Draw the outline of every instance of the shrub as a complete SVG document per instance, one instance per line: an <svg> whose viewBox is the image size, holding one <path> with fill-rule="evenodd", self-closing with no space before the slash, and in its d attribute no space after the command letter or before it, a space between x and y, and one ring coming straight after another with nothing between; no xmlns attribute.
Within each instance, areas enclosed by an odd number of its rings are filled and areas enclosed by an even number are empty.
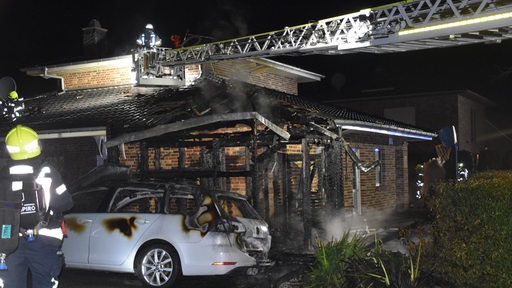
<svg viewBox="0 0 512 288"><path fill-rule="evenodd" d="M359 287L358 284L357 272L358 262L364 261L366 257L367 245L362 237L358 235L350 236L349 232L345 232L341 239L334 239L326 243L322 243L318 238L315 253L315 262L310 271L306 275L304 283L304 287L310 288L323 287L321 288L336 287Z"/></svg>
<svg viewBox="0 0 512 288"><path fill-rule="evenodd" d="M348 287L352 288L359 287L370 287L374 288L387 287L403 288L426 287L422 285L425 279L420 270L421 244L415 250L415 252L407 256L399 252L392 252L383 249L381 240L375 234L375 246L371 247L366 243L366 239L357 235L350 239L349 233L345 233L341 240L333 240L327 243L317 242L317 248L315 252L315 257L316 261L304 278L304 287L314 288L319 287L325 288L336 287Z"/></svg>
<svg viewBox="0 0 512 288"><path fill-rule="evenodd" d="M453 287L512 287L512 172L498 171L481 173L466 181L455 183L447 183L437 186L438 190L433 199L433 209L435 217L433 225L434 241L437 264L434 269L444 279L452 283Z"/></svg>
<svg viewBox="0 0 512 288"><path fill-rule="evenodd" d="M397 288L431 287L424 285L427 279L428 273L424 273L421 269L420 260L423 261L422 255L423 251L422 245L423 241L418 242L412 250L409 250L409 255L405 255L399 252L384 250L382 247L382 241L376 238L375 247L370 251L367 263L365 276L361 282L363 287L382 288L392 287Z"/></svg>

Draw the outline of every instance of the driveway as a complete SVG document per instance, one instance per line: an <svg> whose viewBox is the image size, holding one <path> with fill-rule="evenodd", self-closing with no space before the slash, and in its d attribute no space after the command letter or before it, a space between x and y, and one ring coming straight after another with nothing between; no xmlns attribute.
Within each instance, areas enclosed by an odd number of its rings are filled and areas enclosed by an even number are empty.
<svg viewBox="0 0 512 288"><path fill-rule="evenodd" d="M299 283L295 283L294 277L301 274L303 267L300 263L293 263L289 264L281 263L276 265L264 273L256 276L238 276L198 277L183 277L172 287L177 288L199 287L204 288L222 288L227 287L246 288L263 288L276 287L285 288L300 287ZM118 288L143 287L134 274L93 271L89 270L65 269L60 278L60 288Z"/></svg>

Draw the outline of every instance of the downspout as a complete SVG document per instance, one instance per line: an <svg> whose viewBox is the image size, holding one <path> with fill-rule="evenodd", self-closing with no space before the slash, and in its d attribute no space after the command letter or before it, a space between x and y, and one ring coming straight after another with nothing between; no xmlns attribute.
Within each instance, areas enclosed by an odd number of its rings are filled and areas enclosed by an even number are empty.
<svg viewBox="0 0 512 288"><path fill-rule="evenodd" d="M38 75L42 77L45 79L59 79L60 81L60 85L61 87L59 92L57 93L60 94L61 94L65 92L64 81L64 77L55 75L52 75L48 74L48 68L46 67L44 67L44 74L42 74Z"/></svg>

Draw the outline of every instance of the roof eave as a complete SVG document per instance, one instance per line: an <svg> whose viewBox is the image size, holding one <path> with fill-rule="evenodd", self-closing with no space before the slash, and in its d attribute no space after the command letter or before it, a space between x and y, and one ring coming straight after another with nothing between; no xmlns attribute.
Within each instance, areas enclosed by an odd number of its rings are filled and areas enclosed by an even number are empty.
<svg viewBox="0 0 512 288"><path fill-rule="evenodd" d="M325 76L320 74L309 71L293 66L272 60L265 58L251 58L253 59L248 59L249 61L275 69L286 73L289 75L295 75L294 79L299 83L318 82L322 80Z"/></svg>
<svg viewBox="0 0 512 288"><path fill-rule="evenodd" d="M371 123L359 121L338 119L335 122L337 126L343 129L348 130L352 130L375 133L408 138L422 140L431 140L438 135L435 133L425 131L418 129L399 127L391 125Z"/></svg>

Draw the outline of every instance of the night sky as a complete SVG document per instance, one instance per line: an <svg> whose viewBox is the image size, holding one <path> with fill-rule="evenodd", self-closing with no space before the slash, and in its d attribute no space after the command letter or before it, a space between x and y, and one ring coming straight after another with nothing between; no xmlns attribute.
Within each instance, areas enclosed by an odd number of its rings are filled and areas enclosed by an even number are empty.
<svg viewBox="0 0 512 288"><path fill-rule="evenodd" d="M2 56L0 76L12 76L18 81L18 92L29 94L34 92L28 87L23 87L19 69L29 67L80 61L83 57L82 28L86 27L91 19L97 19L108 32L107 39L111 56L126 55L134 46L135 40L142 31L146 23L152 23L157 33L163 40L163 47L170 47L170 35L175 34L183 36L187 33L209 36L219 40L271 31L348 13L379 5L388 4L394 1L329 1L325 0L302 3L304 1L276 0L247 1L233 0L196 1L138 1L105 0L80 1L0 0L0 28ZM383 55L365 54L355 54L332 56L277 57L273 59L327 76L320 83L304 85L300 90L318 99L332 99L369 96L365 91L380 90L403 92L418 92L455 89L470 89L497 102L500 109L508 110L508 100L512 91L512 39L499 44L487 45L481 44L464 47L449 48Z"/></svg>

